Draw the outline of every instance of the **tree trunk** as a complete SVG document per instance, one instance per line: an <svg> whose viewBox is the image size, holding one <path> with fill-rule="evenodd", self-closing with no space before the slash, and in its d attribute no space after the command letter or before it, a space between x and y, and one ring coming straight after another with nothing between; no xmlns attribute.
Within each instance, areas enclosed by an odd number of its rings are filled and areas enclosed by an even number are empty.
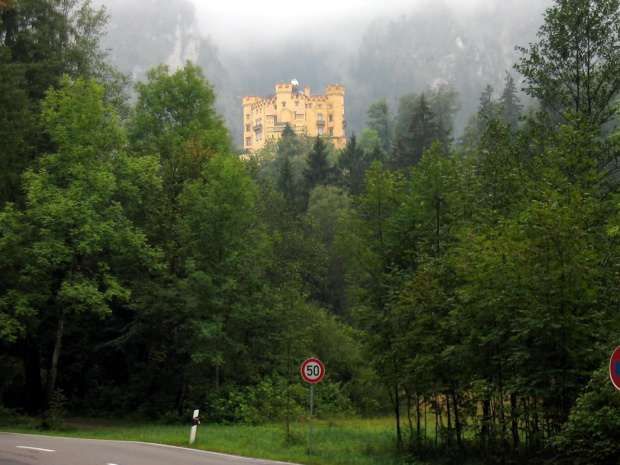
<svg viewBox="0 0 620 465"><path fill-rule="evenodd" d="M460 419L458 404L458 396L457 392L453 390L452 394L453 402L453 407L455 427L457 442L458 447L462 449L462 437L461 433L462 427Z"/></svg>
<svg viewBox="0 0 620 465"><path fill-rule="evenodd" d="M511 426L513 442L513 448L517 451L519 444L518 422L517 411L517 397L515 393L510 393L511 413Z"/></svg>
<svg viewBox="0 0 620 465"><path fill-rule="evenodd" d="M64 331L65 316L66 314L64 307L59 318L53 353L47 383L45 403L45 409L49 408L50 404L55 388L57 373L58 362L61 348L62 339Z"/></svg>
<svg viewBox="0 0 620 465"><path fill-rule="evenodd" d="M491 408L489 399L484 399L482 405L482 415L481 436L482 440L487 448L489 444L490 434L490 417L491 413L490 412Z"/></svg>
<svg viewBox="0 0 620 465"><path fill-rule="evenodd" d="M397 442L399 449L402 449L403 443L401 426L400 421L400 405L399 386L396 381L394 384L394 398L393 403L394 411L396 419L397 437Z"/></svg>
<svg viewBox="0 0 620 465"><path fill-rule="evenodd" d="M446 402L447 420L447 442L449 446L451 445L452 441L451 442L452 434L452 415L450 402L450 398L449 394L446 394L445 397Z"/></svg>

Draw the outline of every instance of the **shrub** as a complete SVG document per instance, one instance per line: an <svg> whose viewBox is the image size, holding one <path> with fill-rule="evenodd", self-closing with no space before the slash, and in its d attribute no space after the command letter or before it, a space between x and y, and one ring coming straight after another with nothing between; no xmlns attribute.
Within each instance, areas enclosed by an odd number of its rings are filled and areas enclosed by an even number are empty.
<svg viewBox="0 0 620 465"><path fill-rule="evenodd" d="M560 454L558 458L561 463L568 463L576 465L603 464L620 464L620 394L611 383L606 366L594 372L585 392L578 399L570 414L569 419L562 431L552 442Z"/></svg>
<svg viewBox="0 0 620 465"><path fill-rule="evenodd" d="M55 390L51 397L49 407L43 415L42 426L45 429L58 430L62 428L67 412L66 406L67 404L67 399L61 390Z"/></svg>

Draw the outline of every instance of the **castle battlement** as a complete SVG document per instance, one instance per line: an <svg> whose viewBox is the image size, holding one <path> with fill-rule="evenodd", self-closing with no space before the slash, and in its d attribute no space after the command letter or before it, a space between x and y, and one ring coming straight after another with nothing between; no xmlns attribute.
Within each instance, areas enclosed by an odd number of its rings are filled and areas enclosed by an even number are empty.
<svg viewBox="0 0 620 465"><path fill-rule="evenodd" d="M310 86L305 86L302 91L297 81L293 80L289 83L279 83L275 85L275 96L264 98L253 96L243 96L244 124L244 148L249 151L254 151L263 148L267 140L280 138L286 122L298 133L313 137L320 136L328 137L333 141L336 148L343 148L346 144L344 107L345 85L327 85L325 95L312 95Z"/></svg>

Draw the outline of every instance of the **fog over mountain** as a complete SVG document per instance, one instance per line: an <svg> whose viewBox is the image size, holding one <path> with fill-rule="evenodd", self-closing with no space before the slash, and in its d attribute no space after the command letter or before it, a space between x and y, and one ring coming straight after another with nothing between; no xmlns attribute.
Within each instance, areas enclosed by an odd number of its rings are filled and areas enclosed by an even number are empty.
<svg viewBox="0 0 620 465"><path fill-rule="evenodd" d="M98 0L104 3L111 17L104 43L114 64L137 80L143 79L147 70L162 62L176 68L189 59L201 66L216 92L218 109L223 115L237 143L241 142L242 119L241 96L246 95L266 96L274 93L274 83L297 79L301 85L311 85L314 93L323 93L327 84L344 84L346 88L347 134L358 133L364 128L367 110L371 103L386 97L393 114L397 111L398 99L407 93L424 91L436 82L448 83L460 93L463 108L457 122L457 131L462 130L470 114L476 111L479 97L486 84L491 84L500 94L506 70L517 76L511 66L520 58L514 47L534 41L545 9L551 2L546 0L487 0L418 2L394 0L379 2L366 0L316 1L311 6L293 3L276 8L268 4L235 0L220 2L196 0Z"/></svg>

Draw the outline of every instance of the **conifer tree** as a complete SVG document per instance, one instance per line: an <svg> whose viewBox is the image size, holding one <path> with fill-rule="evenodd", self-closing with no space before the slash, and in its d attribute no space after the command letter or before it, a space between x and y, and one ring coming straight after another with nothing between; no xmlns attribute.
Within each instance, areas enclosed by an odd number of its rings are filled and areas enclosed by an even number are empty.
<svg viewBox="0 0 620 465"><path fill-rule="evenodd" d="M308 194L315 186L326 184L330 175L332 170L328 161L328 147L325 141L318 135L312 148L307 157L307 166L303 171L303 175L307 192Z"/></svg>
<svg viewBox="0 0 620 465"><path fill-rule="evenodd" d="M500 98L500 102L502 106L501 111L502 120L506 124L513 130L517 128L518 123L523 106L520 104L520 100L518 96L518 91L513 77L507 72L506 73L504 89Z"/></svg>

